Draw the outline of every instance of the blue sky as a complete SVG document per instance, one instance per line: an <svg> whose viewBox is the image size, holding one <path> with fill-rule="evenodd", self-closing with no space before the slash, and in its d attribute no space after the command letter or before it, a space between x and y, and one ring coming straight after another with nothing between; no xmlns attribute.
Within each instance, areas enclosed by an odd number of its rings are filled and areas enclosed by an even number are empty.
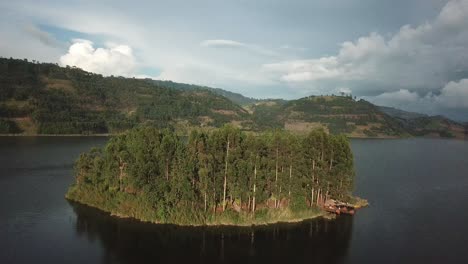
<svg viewBox="0 0 468 264"><path fill-rule="evenodd" d="M0 56L24 58L75 66L100 74L146 77L218 87L253 97L293 99L313 94L330 94L344 91L378 104L431 114L443 114L459 120L468 120L468 0L398 0L388 1L366 0L306 0L288 1L270 0L246 1L180 1L49 1L19 1L0 2Z"/></svg>

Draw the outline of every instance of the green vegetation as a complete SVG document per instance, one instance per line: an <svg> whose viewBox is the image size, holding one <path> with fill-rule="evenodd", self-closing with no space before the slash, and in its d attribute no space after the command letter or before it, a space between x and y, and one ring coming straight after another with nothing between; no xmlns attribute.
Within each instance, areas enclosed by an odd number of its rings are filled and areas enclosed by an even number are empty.
<svg viewBox="0 0 468 264"><path fill-rule="evenodd" d="M145 80L117 77L104 77L100 75L89 73L77 68L62 67L52 64L40 63L32 63L25 60L9 59L0 59L0 118L8 119L12 121L16 118L30 118L35 126L38 134L86 134L119 133L141 124L147 124L158 128L173 127L205 126L218 127L231 122L236 122L241 126L245 121L245 126L249 126L248 113L243 109L226 98L204 89L179 90L159 86Z"/></svg>
<svg viewBox="0 0 468 264"><path fill-rule="evenodd" d="M171 81L167 81L157 80L148 79L148 81L159 86L164 87L172 88L182 90L208 90L214 93L224 97L237 104L241 106L247 106L261 100L243 96L243 95L218 88L215 88L190 84L179 83Z"/></svg>
<svg viewBox="0 0 468 264"><path fill-rule="evenodd" d="M20 131L16 124L13 121L0 119L0 133L3 134L10 134L17 133Z"/></svg>
<svg viewBox="0 0 468 264"><path fill-rule="evenodd" d="M210 131L192 131L189 137L180 137L173 131L166 129L160 130L148 127L134 129L127 133L112 138L104 149L94 149L81 155L75 165L76 183L71 186L66 196L69 199L93 206L122 217L133 217L141 220L159 223L171 223L187 225L203 225L226 224L240 225L261 224L282 221L295 221L323 214L319 208L329 197L350 202L354 176L353 159L348 140L345 136L328 135L323 130L315 130L305 135L297 135L278 130L259 134L247 133L231 126L224 127Z"/></svg>
<svg viewBox="0 0 468 264"><path fill-rule="evenodd" d="M319 127L332 134L345 134L351 137L380 137L431 136L465 138L467 133L467 126L441 117L431 117L389 108L382 108L363 100L357 101L350 96L312 96L290 101L278 99L257 100L216 88L156 80L115 77L104 77L98 74L93 74L74 67L60 67L55 64L31 62L25 60L0 58L0 134L24 134L28 135L43 134L118 134L140 125L149 126L161 129L168 128L176 130L179 134L188 135L191 130L202 127L207 130L231 124L246 131L262 132L273 129L283 129L300 134L305 134Z"/></svg>

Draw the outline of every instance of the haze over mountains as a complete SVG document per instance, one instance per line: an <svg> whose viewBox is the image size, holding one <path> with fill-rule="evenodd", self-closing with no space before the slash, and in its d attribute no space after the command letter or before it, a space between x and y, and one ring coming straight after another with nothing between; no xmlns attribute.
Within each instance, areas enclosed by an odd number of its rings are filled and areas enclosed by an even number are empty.
<svg viewBox="0 0 468 264"><path fill-rule="evenodd" d="M259 100L242 96L222 89L164 81L118 77L105 77L72 67L60 67L54 64L30 62L25 60L0 58L0 134L107 134L118 133L142 124L163 128L170 127L186 132L196 127L211 128L231 124L247 131L261 131L271 129L286 129L300 134L318 128L334 134L345 134L352 137L394 137L417 136L448 137L465 138L467 126L440 116L433 117L394 109L376 106L364 100L358 100L348 95L309 96L295 100L265 99Z"/></svg>

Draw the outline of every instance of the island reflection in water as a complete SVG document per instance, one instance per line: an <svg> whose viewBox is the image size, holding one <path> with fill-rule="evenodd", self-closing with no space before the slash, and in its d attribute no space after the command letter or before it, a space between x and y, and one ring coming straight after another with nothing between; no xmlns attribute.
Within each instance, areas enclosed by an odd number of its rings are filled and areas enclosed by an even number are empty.
<svg viewBox="0 0 468 264"><path fill-rule="evenodd" d="M99 240L103 247L102 263L198 263L278 263L340 263L346 255L350 244L353 222L353 218L348 216L341 216L334 220L326 220L321 218L298 223L251 227L183 227L172 225L160 225L145 223L130 219L122 219L114 217L97 209L69 201L76 215L76 231L78 236L85 237L91 242Z"/></svg>

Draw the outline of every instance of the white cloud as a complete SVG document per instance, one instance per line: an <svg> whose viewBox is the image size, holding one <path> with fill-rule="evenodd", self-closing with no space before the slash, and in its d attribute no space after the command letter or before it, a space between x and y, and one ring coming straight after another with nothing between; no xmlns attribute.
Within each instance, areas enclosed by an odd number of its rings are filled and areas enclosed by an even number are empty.
<svg viewBox="0 0 468 264"><path fill-rule="evenodd" d="M440 13L438 17L438 23L449 26L459 26L463 24L467 24L466 16L468 12L468 1L462 0L453 0L447 3L447 4Z"/></svg>
<svg viewBox="0 0 468 264"><path fill-rule="evenodd" d="M424 97L420 97L416 92L412 92L405 89L401 89L393 92L386 92L381 94L377 96L364 96L363 99L370 101L375 104L385 106L390 106L409 111L415 111L415 109L422 110L420 109L428 110L428 105L432 99L432 95Z"/></svg>
<svg viewBox="0 0 468 264"><path fill-rule="evenodd" d="M390 102L392 102L396 104L403 105L416 102L420 97L417 93L408 91L409 90L404 89L400 89L399 91L383 93L377 96L373 97L373 101L379 104L381 104L379 102L386 104Z"/></svg>
<svg viewBox="0 0 468 264"><path fill-rule="evenodd" d="M389 92L383 93L377 96L364 97L364 99L368 100L378 105L382 105L391 106L410 111L422 111L429 114L433 114L442 113L446 111L457 110L461 114L468 114L468 79L463 79L457 82L449 82L441 89L439 94L429 93L424 96L421 96L415 92L413 92L403 89L393 92Z"/></svg>
<svg viewBox="0 0 468 264"><path fill-rule="evenodd" d="M134 75L136 67L136 59L133 53L132 48L126 45L107 44L105 48L95 48L92 42L88 40L75 39L73 44L68 48L68 53L60 57L60 64L64 66L66 65L75 66L91 72L99 73L105 75L130 76Z"/></svg>
<svg viewBox="0 0 468 264"><path fill-rule="evenodd" d="M456 109L457 108L464 109L464 111L468 112L468 79L463 79L458 82L450 82L446 85L444 87L441 91L440 95L436 97L435 102L442 107L447 108L452 108Z"/></svg>

